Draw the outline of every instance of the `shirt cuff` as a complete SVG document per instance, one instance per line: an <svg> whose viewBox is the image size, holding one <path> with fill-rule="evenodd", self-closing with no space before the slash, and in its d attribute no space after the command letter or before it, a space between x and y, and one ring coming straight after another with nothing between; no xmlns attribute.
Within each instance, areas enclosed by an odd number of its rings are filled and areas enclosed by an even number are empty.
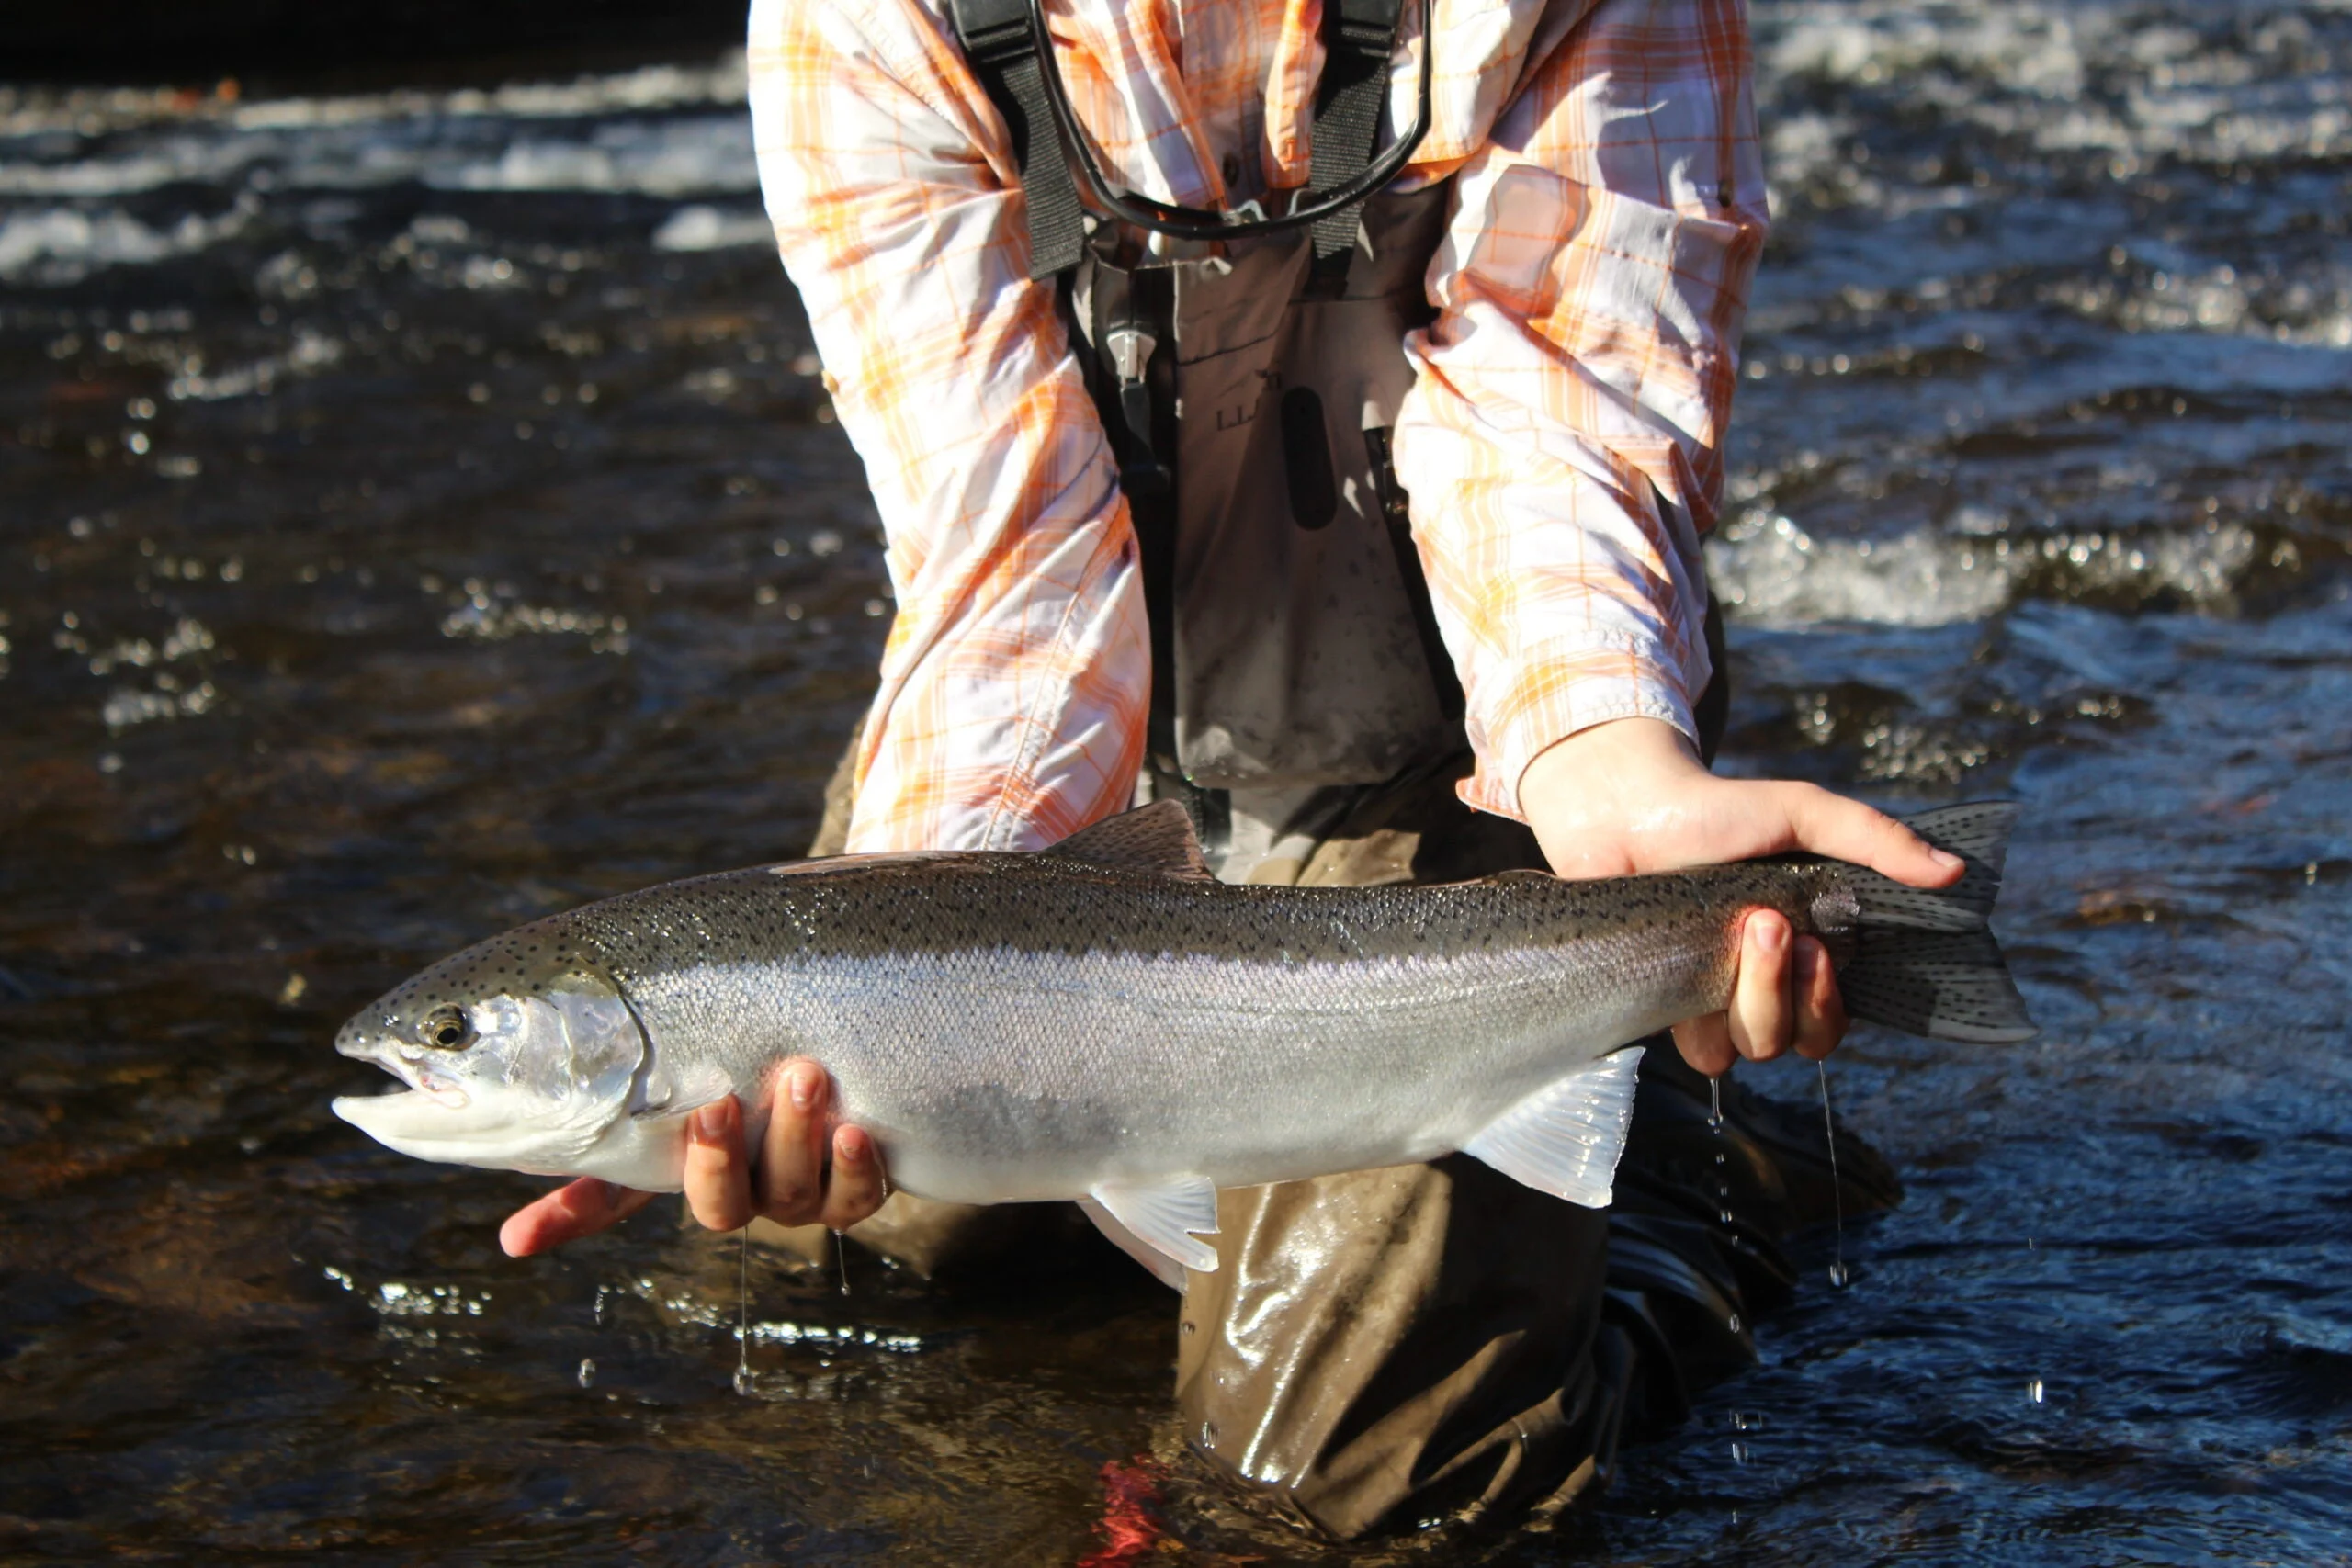
<svg viewBox="0 0 2352 1568"><path fill-rule="evenodd" d="M1476 761L1473 773L1457 787L1460 798L1473 808L1525 822L1519 800L1520 779L1536 757L1554 744L1597 725L1629 717L1651 717L1668 724L1697 744L1697 728L1680 671L1646 649L1584 646L1534 651L1520 659L1501 692L1473 691L1470 732Z"/></svg>

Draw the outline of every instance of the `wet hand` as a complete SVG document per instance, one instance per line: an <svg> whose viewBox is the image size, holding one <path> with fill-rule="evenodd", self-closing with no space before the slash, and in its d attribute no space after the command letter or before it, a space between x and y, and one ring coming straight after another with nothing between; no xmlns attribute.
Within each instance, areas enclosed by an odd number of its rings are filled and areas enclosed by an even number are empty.
<svg viewBox="0 0 2352 1568"><path fill-rule="evenodd" d="M1634 717L1593 727L1548 748L1529 765L1520 782L1520 805L1555 874L1572 879L1671 871L1800 850L1860 863L1913 886L1944 887L1961 876L1962 863L1871 807L1813 785L1794 782L1722 779L1708 772L1685 737L1661 720ZM1702 1073L1718 1076L1740 1057L1765 1061L1792 1049L1816 1060L1833 1052L1848 1027L1828 955L1818 939L1795 936L1785 916L1758 908L1744 923L1732 1000L1726 1011L1677 1024L1675 1040L1687 1063Z"/></svg>
<svg viewBox="0 0 2352 1568"><path fill-rule="evenodd" d="M786 1064L771 1087L766 1122L757 1140L756 1159L746 1137L743 1109L732 1095L691 1113L684 1181L688 1208L703 1225L730 1232L761 1216L786 1225L817 1224L845 1230L877 1211L888 1193L880 1153L865 1132L853 1125L831 1126L831 1084L818 1064L798 1060ZM529 1256L608 1228L650 1203L654 1195L592 1178L574 1181L514 1213L501 1226L501 1245L510 1256Z"/></svg>

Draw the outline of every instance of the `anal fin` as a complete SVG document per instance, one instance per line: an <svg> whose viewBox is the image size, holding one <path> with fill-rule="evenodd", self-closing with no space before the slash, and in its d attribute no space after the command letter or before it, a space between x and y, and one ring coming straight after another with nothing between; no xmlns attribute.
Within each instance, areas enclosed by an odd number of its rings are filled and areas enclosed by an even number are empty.
<svg viewBox="0 0 2352 1568"><path fill-rule="evenodd" d="M1078 1199L1079 1207L1107 1239L1167 1286L1181 1292L1186 1285L1185 1269L1179 1261L1142 1242L1093 1197Z"/></svg>
<svg viewBox="0 0 2352 1568"><path fill-rule="evenodd" d="M1525 1185L1586 1207L1601 1208L1611 1203L1612 1179L1633 1114L1640 1047L1626 1047L1553 1083L1521 1100L1464 1145L1464 1151Z"/></svg>
<svg viewBox="0 0 2352 1568"><path fill-rule="evenodd" d="M1217 1268L1215 1249L1196 1237L1200 1234L1214 1235L1218 1231L1216 1186L1203 1177L1177 1177L1153 1182L1102 1182L1091 1189L1090 1198L1117 1222L1129 1239L1182 1267L1209 1273ZM1121 1236L1107 1230L1105 1234L1124 1246ZM1156 1268L1152 1270L1164 1280L1169 1277Z"/></svg>

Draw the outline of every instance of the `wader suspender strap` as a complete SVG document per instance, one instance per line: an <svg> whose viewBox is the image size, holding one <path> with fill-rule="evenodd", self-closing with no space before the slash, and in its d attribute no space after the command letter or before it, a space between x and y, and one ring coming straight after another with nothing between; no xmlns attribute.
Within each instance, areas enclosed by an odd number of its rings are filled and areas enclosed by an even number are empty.
<svg viewBox="0 0 2352 1568"><path fill-rule="evenodd" d="M1311 193L1333 190L1369 166L1403 0L1326 0L1324 17L1326 59L1314 111L1309 186ZM1314 223L1311 232L1317 263L1353 251L1362 209L1351 207Z"/></svg>
<svg viewBox="0 0 2352 1568"><path fill-rule="evenodd" d="M1030 0L949 0L952 23L969 63L1009 129L1026 202L1033 280L1053 276L1077 263L1085 239L1082 211L1045 81L1042 39L1033 20ZM1334 191L1369 167L1403 0L1327 0L1324 15L1326 58L1314 114L1308 195ZM1312 225L1313 244L1318 264L1353 250L1361 207L1350 207Z"/></svg>
<svg viewBox="0 0 2352 1568"><path fill-rule="evenodd" d="M1025 202L1031 250L1029 276L1039 280L1057 275L1079 262L1084 241L1083 214L1047 97L1036 38L1026 0L950 0L953 23L967 58L1010 131Z"/></svg>

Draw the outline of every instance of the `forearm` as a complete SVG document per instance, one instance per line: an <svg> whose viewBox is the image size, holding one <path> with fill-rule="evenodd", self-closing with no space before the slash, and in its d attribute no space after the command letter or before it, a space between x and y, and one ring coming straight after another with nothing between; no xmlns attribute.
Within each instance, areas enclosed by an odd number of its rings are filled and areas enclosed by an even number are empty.
<svg viewBox="0 0 2352 1568"><path fill-rule="evenodd" d="M762 0L752 14L752 105L763 186L784 256L808 310L841 423L862 456L886 532L898 608L861 749L849 847L856 851L924 847L1024 848L1049 842L1125 802L1140 751L1149 662L1132 534L1098 421L1055 311L1052 288L1029 280L1021 195L1002 127L935 13L912 0Z"/></svg>
<svg viewBox="0 0 2352 1568"><path fill-rule="evenodd" d="M1420 375L1399 419L1397 457L1442 626L1464 679L1479 770L1464 791L1476 806L1518 816L1518 775L1552 743L1597 724L1639 716L1692 733L1691 705L1708 679L1702 536L1714 518L1745 301L1766 228L1742 13L1731 0L1597 6L1545 61L1457 177L1450 235L1430 278L1438 319L1408 344Z"/></svg>

